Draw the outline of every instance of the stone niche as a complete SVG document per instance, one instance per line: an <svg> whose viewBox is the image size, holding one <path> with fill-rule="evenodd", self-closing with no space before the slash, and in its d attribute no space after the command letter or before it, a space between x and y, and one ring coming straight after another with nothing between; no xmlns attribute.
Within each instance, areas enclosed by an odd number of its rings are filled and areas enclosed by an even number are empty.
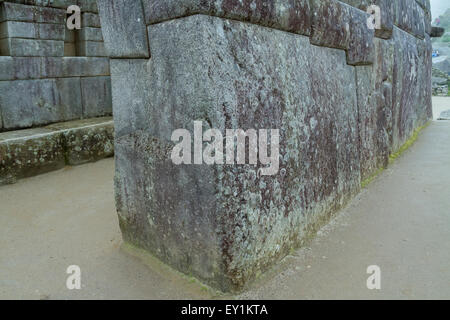
<svg viewBox="0 0 450 320"><path fill-rule="evenodd" d="M223 291L238 291L294 248L303 244L360 190L362 183L388 162L389 155L406 142L416 128L426 123L431 116L430 73L431 51L428 29L429 1L391 1L279 0L270 1L254 0L164 0L98 0L106 50L111 59L111 71L115 134L116 169L115 184L117 209L124 240L149 252L173 267ZM193 132L194 121L203 121L203 129L280 129L279 172L273 176L259 176L260 165L175 165L169 156L173 147L171 136L176 129L183 128ZM381 30L370 30L367 26L366 5L375 3L384 8Z"/></svg>

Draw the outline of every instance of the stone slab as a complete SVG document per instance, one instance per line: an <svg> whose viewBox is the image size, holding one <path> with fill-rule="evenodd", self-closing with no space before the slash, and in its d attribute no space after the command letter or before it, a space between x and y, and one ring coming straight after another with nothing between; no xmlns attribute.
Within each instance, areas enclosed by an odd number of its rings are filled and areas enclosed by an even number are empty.
<svg viewBox="0 0 450 320"><path fill-rule="evenodd" d="M47 56L62 57L64 54L64 41L50 40L22 39L20 38L8 38L0 40L0 55L14 56L21 57L40 57Z"/></svg>
<svg viewBox="0 0 450 320"><path fill-rule="evenodd" d="M46 127L5 132L0 134L0 185L15 183L19 179L34 176L62 168L66 165L77 165L95 161L114 155L114 125L111 117L100 118L74 121L55 124Z"/></svg>
<svg viewBox="0 0 450 320"><path fill-rule="evenodd" d="M148 58L150 54L143 9L141 0L99 0L100 12L105 43L109 56L115 58Z"/></svg>
<svg viewBox="0 0 450 320"><path fill-rule="evenodd" d="M62 78L58 79L27 80L5 81L0 81L0 104L2 107L3 125L5 130L10 130L44 125L49 123L79 119L82 117L82 110L80 80L79 78Z"/></svg>
<svg viewBox="0 0 450 320"><path fill-rule="evenodd" d="M87 118L94 117L104 116L112 114L111 82L111 80L109 76L106 77L91 77L81 78L81 89L83 109L83 117Z"/></svg>

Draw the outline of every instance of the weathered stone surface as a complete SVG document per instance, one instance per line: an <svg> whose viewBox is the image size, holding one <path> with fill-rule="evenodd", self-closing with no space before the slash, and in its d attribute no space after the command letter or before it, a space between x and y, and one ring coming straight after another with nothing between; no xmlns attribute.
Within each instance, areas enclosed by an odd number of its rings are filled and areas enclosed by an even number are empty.
<svg viewBox="0 0 450 320"><path fill-rule="evenodd" d="M61 135L47 129L38 128L33 129L0 133L0 185L14 183L19 179L59 169L65 166L64 153L64 145Z"/></svg>
<svg viewBox="0 0 450 320"><path fill-rule="evenodd" d="M7 21L18 21L31 22L46 23L65 24L66 15L65 10L61 9L54 8L20 4L14 3L8 1L0 3L1 8L0 11L0 22Z"/></svg>
<svg viewBox="0 0 450 320"><path fill-rule="evenodd" d="M387 164L390 155L409 139L416 128L426 123L431 117L431 39L425 32L426 4L399 0L394 11L391 3L379 0L378 4L385 5L390 15L382 20L382 30L376 34L366 26L367 16L361 6L376 2L323 0L299 1L205 1L187 0L151 1L143 0L151 57L147 59L111 59L112 93L116 132L116 204L124 240L145 249L172 266L225 291L239 289L312 235L335 212L360 190L361 183ZM174 143L169 139L174 130L184 128L192 133L195 120L203 122L203 129L280 129L279 172L273 176L260 176L261 165L176 165L169 159ZM291 29L286 28L288 17L308 16ZM112 25L112 15L101 15L103 20ZM105 39L116 30L112 27L104 30ZM100 1L100 11L112 4ZM119 26L127 22L128 17L121 15ZM292 6L309 10L291 10ZM398 12L409 16L404 19Z"/></svg>
<svg viewBox="0 0 450 320"><path fill-rule="evenodd" d="M78 5L83 13L84 12L98 13L97 0L77 0Z"/></svg>
<svg viewBox="0 0 450 320"><path fill-rule="evenodd" d="M393 38L396 44L394 55L393 90L393 123L392 150L397 150L404 143L408 140L414 130L425 123L432 116L431 101L431 43L429 39L421 40L414 37L410 34L394 27Z"/></svg>
<svg viewBox="0 0 450 320"><path fill-rule="evenodd" d="M48 7L58 8L65 9L71 5L76 3L76 0L8 0L8 2L12 2L14 3L30 5Z"/></svg>
<svg viewBox="0 0 450 320"><path fill-rule="evenodd" d="M102 22L102 28L105 41L105 45L108 51L110 57L144 58L148 58L150 54L143 9L141 0L99 0L100 6L100 14Z"/></svg>
<svg viewBox="0 0 450 320"><path fill-rule="evenodd" d="M0 80L15 80L38 79L54 78L77 77L109 76L109 59L104 57L18 57L0 56Z"/></svg>
<svg viewBox="0 0 450 320"><path fill-rule="evenodd" d="M18 128L26 128L34 126L39 126L55 122L64 121L81 118L82 112L80 82L80 78L62 78L60 79L26 80L8 81L0 81L0 104L2 109L3 123L4 129L12 130Z"/></svg>
<svg viewBox="0 0 450 320"><path fill-rule="evenodd" d="M66 165L78 165L103 159L114 155L114 126L112 118L96 118L55 124L46 127L49 129L54 130L62 135L64 143Z"/></svg>
<svg viewBox="0 0 450 320"><path fill-rule="evenodd" d="M440 37L445 34L445 30L444 28L436 27L432 27L431 34L432 37Z"/></svg>
<svg viewBox="0 0 450 320"><path fill-rule="evenodd" d="M107 55L104 44L104 42L88 41L81 41L76 43L77 53L78 56L97 57L106 57Z"/></svg>
<svg viewBox="0 0 450 320"><path fill-rule="evenodd" d="M394 9L393 11L394 5L394 1L390 0L339 0L342 2L346 3L363 11L366 12L369 6L374 5L378 6L380 8L381 18L381 28L375 30L375 36L385 39L389 39L392 35L393 24L394 16L393 18Z"/></svg>
<svg viewBox="0 0 450 320"><path fill-rule="evenodd" d="M77 32L78 41L103 41L102 32L100 28L97 28L85 27L83 28Z"/></svg>
<svg viewBox="0 0 450 320"><path fill-rule="evenodd" d="M105 76L109 76L110 74L109 59L105 57L63 57L62 62L63 68L61 77L67 77L78 76L82 77Z"/></svg>
<svg viewBox="0 0 450 320"><path fill-rule="evenodd" d="M359 10L335 0L312 0L314 13L312 27L311 43L316 45L347 50L348 63L352 65L369 64L373 63L373 43L374 31L367 28L367 14Z"/></svg>
<svg viewBox="0 0 450 320"><path fill-rule="evenodd" d="M416 1L406 0L396 0L398 1L393 1L394 5L394 24L401 29L419 38L424 39L425 33L425 14L423 9L418 5Z"/></svg>
<svg viewBox="0 0 450 320"><path fill-rule="evenodd" d="M81 24L82 27L90 27L99 28L101 27L100 18L98 14L86 12L84 13L82 13L82 17Z"/></svg>
<svg viewBox="0 0 450 320"><path fill-rule="evenodd" d="M358 105L359 152L360 156L361 178L363 181L369 178L377 172L379 168L386 167L388 163L390 151L390 143L392 131L392 89L394 41L389 41L375 39L375 58L373 66L360 66L356 67Z"/></svg>
<svg viewBox="0 0 450 320"><path fill-rule="evenodd" d="M65 30L65 36L64 40L65 42L69 42L73 43L77 40L76 39L75 33L76 34L75 30Z"/></svg>
<svg viewBox="0 0 450 320"><path fill-rule="evenodd" d="M152 44L152 58L148 60L112 60L113 99L117 138L116 143L117 165L116 179L118 211L125 240L146 248L163 260L224 290L239 288L256 274L287 253L289 249L310 234L318 222L343 204L360 189L360 173L358 156L357 131L350 129L357 125L356 93L354 68L346 64L345 51L310 46L308 38L258 26L199 15L149 26L149 37ZM258 166L176 166L170 161L171 133L178 128L192 129L193 119L201 119L214 128L257 128L280 128L282 137L280 174L271 178L257 177Z"/></svg>
<svg viewBox="0 0 450 320"><path fill-rule="evenodd" d="M439 116L438 120L450 120L450 110L446 110L446 111L441 112L440 117Z"/></svg>
<svg viewBox="0 0 450 320"><path fill-rule="evenodd" d="M101 77L97 76L93 77L81 78L81 89L83 109L83 117L87 118L92 117L96 117L108 115L112 114L111 84L111 77Z"/></svg>
<svg viewBox="0 0 450 320"><path fill-rule="evenodd" d="M65 40L65 26L62 24L28 23L30 22L5 21L5 22L0 23L0 38L27 38L32 39L55 40Z"/></svg>
<svg viewBox="0 0 450 320"><path fill-rule="evenodd" d="M28 177L62 168L66 165L76 165L99 160L113 155L114 149L113 141L114 129L112 118L95 118L97 119L82 120L55 124L42 128L29 129L0 133L0 185L14 183L19 179Z"/></svg>
<svg viewBox="0 0 450 320"><path fill-rule="evenodd" d="M8 38L0 40L0 55L27 57L56 56L56 57L64 55L64 41L48 40L22 39L20 38Z"/></svg>
<svg viewBox="0 0 450 320"><path fill-rule="evenodd" d="M174 0L160 1L142 0L145 12L145 19L147 24L153 24L168 20L196 14L210 15L230 19L257 24L264 26L305 35L309 35L311 31L311 6L309 0L278 0L270 1L248 0L213 0L209 1L195 0Z"/></svg>

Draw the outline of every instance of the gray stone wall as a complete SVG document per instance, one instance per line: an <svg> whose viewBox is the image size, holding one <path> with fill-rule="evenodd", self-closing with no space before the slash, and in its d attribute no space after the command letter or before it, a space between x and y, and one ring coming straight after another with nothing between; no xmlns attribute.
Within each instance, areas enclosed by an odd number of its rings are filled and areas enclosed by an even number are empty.
<svg viewBox="0 0 450 320"><path fill-rule="evenodd" d="M359 192L363 182L388 163L389 155L399 149L411 136L415 129L425 124L431 118L431 58L429 1L404 0L343 1L331 0L207 0L98 0L106 49L110 57L115 128L116 176L116 203L124 240L147 250L165 262L224 291L239 290L295 247L303 243L340 208ZM260 176L256 165L174 165L170 158L172 132L180 127L193 131L193 120L202 121L208 127L220 129L280 129L280 170L276 176ZM375 31L367 27L366 6L373 3L380 6L382 14L381 28Z"/></svg>
<svg viewBox="0 0 450 320"><path fill-rule="evenodd" d="M109 60L106 56L96 1L91 0L14 0L12 1L0 1L0 132L21 129L44 126L52 123L80 119L112 115L111 87L109 65ZM82 12L82 29L70 31L66 26L66 9L73 4L79 5Z"/></svg>

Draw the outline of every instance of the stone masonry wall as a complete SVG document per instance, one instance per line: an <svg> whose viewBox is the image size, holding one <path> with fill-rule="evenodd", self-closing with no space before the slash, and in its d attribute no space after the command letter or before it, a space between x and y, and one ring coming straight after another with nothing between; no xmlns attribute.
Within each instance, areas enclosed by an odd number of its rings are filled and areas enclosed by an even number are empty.
<svg viewBox="0 0 450 320"><path fill-rule="evenodd" d="M193 275L224 291L239 290L295 247L303 243L340 208L359 192L363 182L388 163L389 155L399 149L410 137L415 129L425 124L431 118L431 57L429 1L399 0L209 0L98 0L106 49L110 57L115 128L116 176L116 203L124 240L145 249L182 272ZM202 121L207 128L228 129L280 129L280 170L276 176L260 176L256 165L174 165L170 158L172 132L182 127L193 132L193 120ZM382 15L381 28L375 31L368 28L366 9L369 4L379 5Z"/></svg>
<svg viewBox="0 0 450 320"><path fill-rule="evenodd" d="M106 56L97 7L95 0L14 0L12 1L0 1L0 132L43 126L58 122L112 115L111 87L109 61ZM82 12L82 29L70 31L66 26L67 8L74 4L79 5Z"/></svg>

